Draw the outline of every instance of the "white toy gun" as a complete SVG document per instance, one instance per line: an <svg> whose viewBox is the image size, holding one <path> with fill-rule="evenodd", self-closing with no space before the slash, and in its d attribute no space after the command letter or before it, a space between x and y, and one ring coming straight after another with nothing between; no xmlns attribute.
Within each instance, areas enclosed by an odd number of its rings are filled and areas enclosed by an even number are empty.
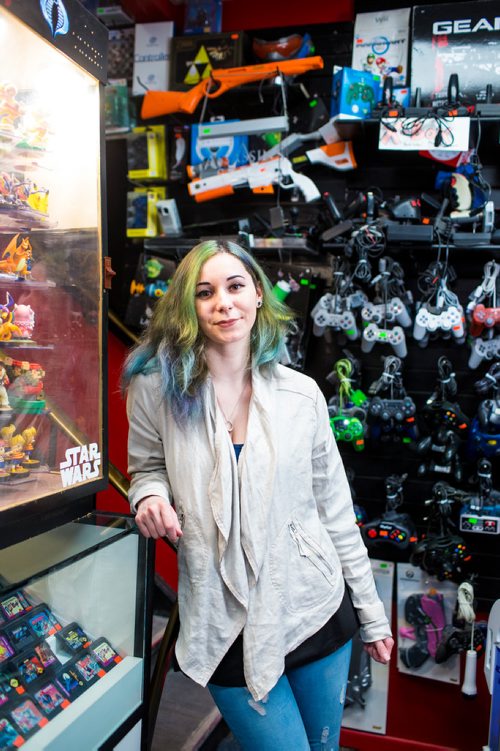
<svg viewBox="0 0 500 751"><path fill-rule="evenodd" d="M236 188L248 187L255 193L265 193L272 192L272 186L277 184L284 189L298 188L302 193L306 202L317 200L320 196L320 192L312 180L308 177L295 171L289 159L281 155L270 159L249 164L229 170L222 170L216 174L202 178L193 180L188 185L188 190L198 203L233 194Z"/></svg>
<svg viewBox="0 0 500 751"><path fill-rule="evenodd" d="M263 157L267 159L279 154L287 156L297 149L304 143L322 138L327 142L323 145L306 151L304 156L293 158L294 163L301 161L308 161L313 164L321 164L340 171L345 171L355 169L357 165L352 146L352 142L341 140L340 136L336 130L333 120L318 130L308 134L292 133L266 152Z"/></svg>

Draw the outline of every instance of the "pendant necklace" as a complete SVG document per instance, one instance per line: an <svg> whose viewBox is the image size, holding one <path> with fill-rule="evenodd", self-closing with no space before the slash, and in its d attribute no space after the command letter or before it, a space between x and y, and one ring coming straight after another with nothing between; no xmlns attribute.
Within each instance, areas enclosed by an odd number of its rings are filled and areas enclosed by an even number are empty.
<svg viewBox="0 0 500 751"><path fill-rule="evenodd" d="M248 384L248 380L246 380L244 384L243 388L229 416L227 418L217 397L217 402L221 411L227 429L230 434L233 430L233 425L232 420L244 394Z"/></svg>

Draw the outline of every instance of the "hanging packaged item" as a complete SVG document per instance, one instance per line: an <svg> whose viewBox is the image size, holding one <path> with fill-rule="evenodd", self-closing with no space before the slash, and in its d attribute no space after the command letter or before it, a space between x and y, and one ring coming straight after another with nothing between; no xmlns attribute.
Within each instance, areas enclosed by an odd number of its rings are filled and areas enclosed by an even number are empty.
<svg viewBox="0 0 500 751"><path fill-rule="evenodd" d="M355 22L352 61L353 68L378 75L383 79L390 76L393 80L395 86L405 86L407 82L407 72L410 8L370 12L357 14Z"/></svg>
<svg viewBox="0 0 500 751"><path fill-rule="evenodd" d="M174 23L169 21L155 23L137 24L135 28L135 41L132 95L137 96L143 95L146 90L162 91L168 89L170 58L170 46L174 31Z"/></svg>
<svg viewBox="0 0 500 751"><path fill-rule="evenodd" d="M227 33L192 35L173 38L172 43L170 74L170 86L163 88L180 91L187 90L209 77L212 69L240 67L245 63L244 57L246 38L243 32Z"/></svg>
<svg viewBox="0 0 500 751"><path fill-rule="evenodd" d="M486 101L488 83L491 90L493 102L500 102L500 35L499 8L497 0L485 0L481 2L465 2L423 6L413 8L413 34L411 58L411 85L413 93L420 88L422 104L443 105L448 101L448 83L452 73L458 76L460 101L469 104Z"/></svg>

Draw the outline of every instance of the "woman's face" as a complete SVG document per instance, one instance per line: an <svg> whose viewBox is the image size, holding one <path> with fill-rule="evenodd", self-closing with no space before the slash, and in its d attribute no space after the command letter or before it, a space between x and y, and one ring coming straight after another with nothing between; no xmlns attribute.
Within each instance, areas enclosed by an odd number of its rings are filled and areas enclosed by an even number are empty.
<svg viewBox="0 0 500 751"><path fill-rule="evenodd" d="M195 306L200 328L209 341L215 344L223 345L250 339L250 333L256 319L258 302L262 299L262 293L256 287L253 279L242 262L230 253L221 252L211 257L202 267L196 289Z"/></svg>

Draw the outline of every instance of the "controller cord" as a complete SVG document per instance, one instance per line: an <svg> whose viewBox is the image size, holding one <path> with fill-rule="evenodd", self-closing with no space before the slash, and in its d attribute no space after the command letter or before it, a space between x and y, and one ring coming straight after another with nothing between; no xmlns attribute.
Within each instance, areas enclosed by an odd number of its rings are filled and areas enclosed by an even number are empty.
<svg viewBox="0 0 500 751"><path fill-rule="evenodd" d="M471 624L471 638L470 649L474 650L474 622L476 618L473 603L474 605L474 591L470 582L463 582L458 586L457 599L457 618L462 619L466 622Z"/></svg>
<svg viewBox="0 0 500 751"><path fill-rule="evenodd" d="M441 398L443 401L456 395L457 391L457 384L455 374L452 369L452 364L445 356L441 356L438 361L438 374L439 372L438 380L441 390Z"/></svg>
<svg viewBox="0 0 500 751"><path fill-rule="evenodd" d="M334 369L339 382L339 414L342 414L344 404L344 400L348 400L352 390L351 380L350 377L352 373L352 363L346 358L338 360L335 364Z"/></svg>

